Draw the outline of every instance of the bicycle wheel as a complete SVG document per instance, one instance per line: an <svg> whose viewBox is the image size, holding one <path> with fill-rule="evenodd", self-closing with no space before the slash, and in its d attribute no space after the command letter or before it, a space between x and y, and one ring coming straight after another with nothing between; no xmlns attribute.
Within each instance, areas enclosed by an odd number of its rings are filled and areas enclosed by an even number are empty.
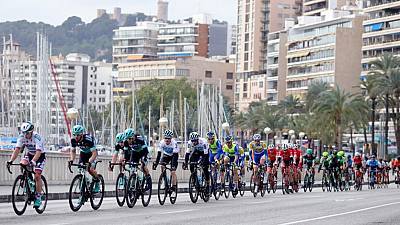
<svg viewBox="0 0 400 225"><path fill-rule="evenodd" d="M196 203L198 199L199 195L198 186L197 175L194 173L192 173L189 180L189 195L192 202L192 203Z"/></svg>
<svg viewBox="0 0 400 225"><path fill-rule="evenodd" d="M310 175L312 176L309 176L309 181L308 186L309 192L312 192L314 183L314 175Z"/></svg>
<svg viewBox="0 0 400 225"><path fill-rule="evenodd" d="M275 172L275 174L273 176L273 182L272 189L273 193L276 193L277 187L277 181L278 183L277 178L277 172Z"/></svg>
<svg viewBox="0 0 400 225"><path fill-rule="evenodd" d="M138 195L138 188L136 184L137 177L135 173L132 173L129 178L126 187L126 201L129 208L133 208L135 205L137 201Z"/></svg>
<svg viewBox="0 0 400 225"><path fill-rule="evenodd" d="M309 176L307 172L304 177L303 186L304 192L307 192L309 181Z"/></svg>
<svg viewBox="0 0 400 225"><path fill-rule="evenodd" d="M264 179L264 175L261 175L260 178L260 182L259 184L261 185L260 190L261 197L264 197L267 189L268 183L269 182L265 182Z"/></svg>
<svg viewBox="0 0 400 225"><path fill-rule="evenodd" d="M24 175L18 175L14 182L12 190L12 203L14 211L17 215L21 215L25 212L28 202L29 198L28 189L28 185Z"/></svg>
<svg viewBox="0 0 400 225"><path fill-rule="evenodd" d="M102 203L104 197L105 189L104 191L105 187L104 180L101 174L98 174L98 181L92 181L90 187L90 201L91 207L95 210L99 209ZM99 185L99 191L95 190L96 189L96 185Z"/></svg>
<svg viewBox="0 0 400 225"><path fill-rule="evenodd" d="M264 184L266 189L266 191L269 195L270 194L272 185L271 184L270 177L271 177L273 176L269 173L265 173L266 176Z"/></svg>
<svg viewBox="0 0 400 225"><path fill-rule="evenodd" d="M178 183L176 180L176 185L173 186L172 181L172 176L171 174L169 181L169 187L174 187L174 188L172 191L170 188L170 202L171 204L175 204L177 198L178 190Z"/></svg>
<svg viewBox="0 0 400 225"><path fill-rule="evenodd" d="M236 198L237 194L238 194L238 190L234 190L234 186L235 186L233 179L233 174L231 174L230 177L230 182L229 180L230 186L229 184L230 188L231 192L232 190L232 197L235 198Z"/></svg>
<svg viewBox="0 0 400 225"><path fill-rule="evenodd" d="M166 176L165 171L160 175L158 182L158 200L160 204L160 205L164 205L167 195L168 184Z"/></svg>
<svg viewBox="0 0 400 225"><path fill-rule="evenodd" d="M254 178L254 174L252 174L250 180L250 192L253 193L254 193L254 187L255 189L254 184L254 180L253 182Z"/></svg>
<svg viewBox="0 0 400 225"><path fill-rule="evenodd" d="M243 197L245 193L245 189L246 183L242 180L244 180L244 177L242 177L239 181L239 192L240 196L241 196Z"/></svg>
<svg viewBox="0 0 400 225"><path fill-rule="evenodd" d="M322 178L322 183L321 188L322 186L322 190L324 193L326 189L327 191L326 179L326 175L324 172Z"/></svg>
<svg viewBox="0 0 400 225"><path fill-rule="evenodd" d="M146 176L144 177L143 177L141 189L142 191L141 190L142 196L141 194L142 204L145 208L146 207L149 205L151 199L152 191L152 180L150 176Z"/></svg>
<svg viewBox="0 0 400 225"><path fill-rule="evenodd" d="M41 195L41 201L42 199L41 205L37 208L35 208L35 209L38 214L42 214L45 210L47 205L48 197L48 189L47 182L44 176L42 175L41 174L42 186L42 192L40 193Z"/></svg>
<svg viewBox="0 0 400 225"><path fill-rule="evenodd" d="M231 188L230 183L230 176L229 171L227 171L225 172L224 185L224 195L227 200L229 197Z"/></svg>
<svg viewBox="0 0 400 225"><path fill-rule="evenodd" d="M215 200L219 200L219 199L221 195L221 188L219 183L218 185L218 176L219 176L221 175L216 172L212 174L214 175L213 176L211 180L212 189Z"/></svg>
<svg viewBox="0 0 400 225"><path fill-rule="evenodd" d="M122 207L124 205L126 196L126 182L127 184L126 178L124 174L125 173L120 173L117 178L116 183L116 198L118 206Z"/></svg>
<svg viewBox="0 0 400 225"><path fill-rule="evenodd" d="M71 210L75 212L79 210L86 200L85 197L86 184L84 180L83 181L83 177L80 173L73 178L73 179L70 186L69 193L69 205L71 209Z"/></svg>

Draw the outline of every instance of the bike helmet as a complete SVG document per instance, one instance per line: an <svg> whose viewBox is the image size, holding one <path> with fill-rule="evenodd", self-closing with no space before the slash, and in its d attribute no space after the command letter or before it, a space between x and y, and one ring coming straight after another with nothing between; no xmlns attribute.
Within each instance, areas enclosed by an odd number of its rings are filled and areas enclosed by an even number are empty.
<svg viewBox="0 0 400 225"><path fill-rule="evenodd" d="M172 138L173 136L173 131L172 131L168 129L164 131L164 138Z"/></svg>
<svg viewBox="0 0 400 225"><path fill-rule="evenodd" d="M253 136L253 140L256 141L260 141L261 139L261 135L259 134L254 134Z"/></svg>
<svg viewBox="0 0 400 225"><path fill-rule="evenodd" d="M336 154L340 157L343 157L344 156L344 152L342 151L340 151Z"/></svg>
<svg viewBox="0 0 400 225"><path fill-rule="evenodd" d="M288 148L293 148L293 144L290 143L288 144L287 145Z"/></svg>
<svg viewBox="0 0 400 225"><path fill-rule="evenodd" d="M334 155L337 155L338 153L336 149L332 151L333 156Z"/></svg>
<svg viewBox="0 0 400 225"><path fill-rule="evenodd" d="M307 154L311 155L313 152L313 150L311 149L307 149L306 151L306 155Z"/></svg>
<svg viewBox="0 0 400 225"><path fill-rule="evenodd" d="M371 158L374 159L377 157L374 155L372 155Z"/></svg>
<svg viewBox="0 0 400 225"><path fill-rule="evenodd" d="M329 153L328 152L324 152L322 153L323 157L328 157L329 155Z"/></svg>
<svg viewBox="0 0 400 225"><path fill-rule="evenodd" d="M119 143L124 141L125 140L124 133L118 133L116 136L116 142Z"/></svg>
<svg viewBox="0 0 400 225"><path fill-rule="evenodd" d="M400 156L397 156L397 160L399 160L400 162Z"/></svg>
<svg viewBox="0 0 400 225"><path fill-rule="evenodd" d="M273 149L275 147L274 144L269 144L268 147L269 149Z"/></svg>
<svg viewBox="0 0 400 225"><path fill-rule="evenodd" d="M72 134L75 136L82 134L85 132L85 128L81 125L75 125L72 130Z"/></svg>
<svg viewBox="0 0 400 225"><path fill-rule="evenodd" d="M351 159L351 155L347 155L347 158L350 159Z"/></svg>
<svg viewBox="0 0 400 225"><path fill-rule="evenodd" d="M225 141L228 142L232 142L233 141L233 137L231 136L227 136L226 138L225 136Z"/></svg>
<svg viewBox="0 0 400 225"><path fill-rule="evenodd" d="M21 127L21 131L24 133L26 133L32 131L33 131L34 127L34 125L30 122L24 122L26 123L22 123Z"/></svg>
<svg viewBox="0 0 400 225"><path fill-rule="evenodd" d="M189 136L189 139L192 141L198 140L200 136L197 132L191 132Z"/></svg>
<svg viewBox="0 0 400 225"><path fill-rule="evenodd" d="M207 137L210 139L215 137L215 133L213 131L209 131L207 134Z"/></svg>
<svg viewBox="0 0 400 225"><path fill-rule="evenodd" d="M282 144L281 148L284 150L287 150L288 149L288 145L286 144Z"/></svg>
<svg viewBox="0 0 400 225"><path fill-rule="evenodd" d="M293 148L297 148L296 149L300 146L298 144L294 144L293 147Z"/></svg>
<svg viewBox="0 0 400 225"><path fill-rule="evenodd" d="M135 131L131 128L129 128L125 130L124 135L126 139L133 137L135 135Z"/></svg>

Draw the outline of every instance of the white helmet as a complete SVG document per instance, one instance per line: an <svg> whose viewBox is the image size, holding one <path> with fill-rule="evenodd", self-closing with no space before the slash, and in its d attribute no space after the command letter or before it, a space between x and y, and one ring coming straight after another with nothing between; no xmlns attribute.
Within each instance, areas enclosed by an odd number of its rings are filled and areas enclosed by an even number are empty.
<svg viewBox="0 0 400 225"><path fill-rule="evenodd" d="M253 140L256 141L262 140L261 139L261 135L259 134L254 134L253 136Z"/></svg>
<svg viewBox="0 0 400 225"><path fill-rule="evenodd" d="M287 145L288 148L293 148L293 144L289 143Z"/></svg>
<svg viewBox="0 0 400 225"><path fill-rule="evenodd" d="M355 156L360 157L361 155L358 151L357 153L356 151Z"/></svg>
<svg viewBox="0 0 400 225"><path fill-rule="evenodd" d="M275 147L274 144L269 144L268 147L269 149L273 149Z"/></svg>
<svg viewBox="0 0 400 225"><path fill-rule="evenodd" d="M22 124L21 127L21 131L24 133L28 132L33 131L34 127L34 125L30 122L26 122Z"/></svg>
<svg viewBox="0 0 400 225"><path fill-rule="evenodd" d="M189 139L193 141L194 140L198 140L200 136L197 132L191 132L189 136Z"/></svg>
<svg viewBox="0 0 400 225"><path fill-rule="evenodd" d="M287 150L288 149L288 145L286 144L282 144L281 148L284 150Z"/></svg>

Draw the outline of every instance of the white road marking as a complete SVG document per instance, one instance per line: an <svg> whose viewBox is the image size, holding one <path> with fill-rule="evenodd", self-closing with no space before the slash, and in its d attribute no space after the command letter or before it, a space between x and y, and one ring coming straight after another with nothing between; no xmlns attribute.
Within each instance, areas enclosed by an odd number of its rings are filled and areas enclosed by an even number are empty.
<svg viewBox="0 0 400 225"><path fill-rule="evenodd" d="M369 207L352 211L350 211L342 213L335 214L324 216L313 218L301 220L286 223L278 224L281 225L287 225L303 223L312 221L325 219L328 218L340 216L350 214L361 212L378 208L385 207L387 206L400 204L400 200L399 202L395 202L379 205L371 207Z"/></svg>
<svg viewBox="0 0 400 225"><path fill-rule="evenodd" d="M181 213L195 211L198 209L189 209L187 210L182 210L176 211L172 211L160 213L158 213L162 215L165 214L170 214Z"/></svg>

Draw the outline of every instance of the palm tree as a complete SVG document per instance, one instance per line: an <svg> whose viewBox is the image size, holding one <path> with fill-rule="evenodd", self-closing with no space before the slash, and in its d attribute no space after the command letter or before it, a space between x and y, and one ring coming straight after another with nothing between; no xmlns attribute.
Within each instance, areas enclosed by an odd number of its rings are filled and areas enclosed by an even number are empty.
<svg viewBox="0 0 400 225"><path fill-rule="evenodd" d="M359 96L348 93L344 91L338 87L331 91L326 91L322 93L320 98L316 103L316 112L320 115L326 117L326 123L334 123L335 139L336 144L341 150L342 146L342 141L343 129L346 124L345 123L348 119L356 115L361 111L363 112L367 110L367 107L364 100Z"/></svg>
<svg viewBox="0 0 400 225"><path fill-rule="evenodd" d="M400 81L399 74L400 58L392 54L386 53L377 59L371 62L371 67L372 65L373 70L369 72L369 75L375 77L378 88L379 88L384 96L385 104L385 155L387 154L388 132L388 124L390 116L389 111L390 96L393 95L396 99L396 91L398 97L400 94ZM400 131L396 128L396 140L400 140L400 134L398 134ZM398 147L400 146L398 143Z"/></svg>
<svg viewBox="0 0 400 225"><path fill-rule="evenodd" d="M308 87L308 91L306 95L305 106L306 110L309 112L311 111L316 100L319 98L320 94L329 89L329 85L325 82L314 82Z"/></svg>
<svg viewBox="0 0 400 225"><path fill-rule="evenodd" d="M377 84L376 77L374 76L368 76L367 79L361 81L361 87L364 91L364 95L368 97L365 99L371 103L371 119L372 123L371 128L371 139L372 153L376 155L375 135L375 123L376 117L375 119L377 102L378 96L379 98L380 91Z"/></svg>
<svg viewBox="0 0 400 225"><path fill-rule="evenodd" d="M282 111L286 114L291 114L300 113L302 110L302 103L300 102L300 98L296 97L293 95L288 95L285 99L280 102L279 106Z"/></svg>

